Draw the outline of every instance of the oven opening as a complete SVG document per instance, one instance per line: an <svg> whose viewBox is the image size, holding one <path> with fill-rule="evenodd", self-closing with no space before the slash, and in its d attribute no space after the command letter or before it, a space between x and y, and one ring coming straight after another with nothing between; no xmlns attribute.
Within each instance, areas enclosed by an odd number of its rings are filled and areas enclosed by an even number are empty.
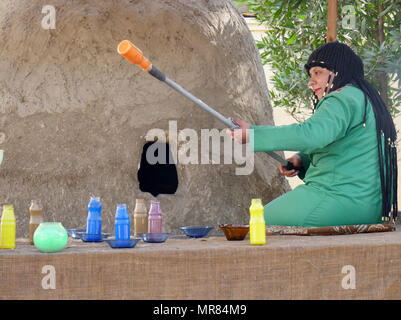
<svg viewBox="0 0 401 320"><path fill-rule="evenodd" d="M171 161L172 157L169 145L168 143L153 141L152 142L148 142L144 145L137 177L139 182L139 187L142 192L150 192L155 198L160 194L174 194L178 187L178 178L176 164Z"/></svg>

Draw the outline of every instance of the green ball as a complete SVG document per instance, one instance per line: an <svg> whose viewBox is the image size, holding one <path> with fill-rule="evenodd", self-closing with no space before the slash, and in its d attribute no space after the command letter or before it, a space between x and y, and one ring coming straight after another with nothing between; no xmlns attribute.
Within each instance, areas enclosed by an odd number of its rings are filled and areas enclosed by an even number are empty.
<svg viewBox="0 0 401 320"><path fill-rule="evenodd" d="M67 244L68 240L68 234L66 230L60 222L42 222L35 231L33 238L34 244L38 250L45 253L49 253L58 252L64 249Z"/></svg>

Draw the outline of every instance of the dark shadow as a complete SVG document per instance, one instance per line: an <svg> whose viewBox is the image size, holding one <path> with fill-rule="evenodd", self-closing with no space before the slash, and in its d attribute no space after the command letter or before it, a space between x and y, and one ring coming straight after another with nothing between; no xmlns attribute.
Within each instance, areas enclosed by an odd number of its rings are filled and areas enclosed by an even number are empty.
<svg viewBox="0 0 401 320"><path fill-rule="evenodd" d="M178 187L178 177L175 163L169 163L169 158L171 158L171 152L168 143L154 142L148 142L144 145L141 157L140 167L138 171L138 175L139 187L142 192L149 192L155 197L160 194L174 194ZM147 154L148 150L152 145L152 147L149 151L150 164L147 160ZM155 163L152 162L155 157L158 161Z"/></svg>

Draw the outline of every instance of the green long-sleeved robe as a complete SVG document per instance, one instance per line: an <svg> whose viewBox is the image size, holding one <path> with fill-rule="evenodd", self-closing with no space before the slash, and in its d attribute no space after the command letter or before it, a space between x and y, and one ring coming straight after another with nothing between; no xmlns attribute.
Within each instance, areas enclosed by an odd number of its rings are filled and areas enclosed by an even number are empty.
<svg viewBox="0 0 401 320"><path fill-rule="evenodd" d="M381 188L377 147L376 124L370 101L367 106L366 127L362 126L365 106L363 92L358 88L351 86L347 86L340 90L331 93L322 99L317 106L315 113L308 119L302 123L283 126L252 126L251 143L255 152L262 151L278 151L282 150L299 151L307 174L299 177L306 183L298 186L293 190L273 200L265 206L265 219L267 225L279 225L313 227L337 225L366 224L377 223L381 221Z"/></svg>

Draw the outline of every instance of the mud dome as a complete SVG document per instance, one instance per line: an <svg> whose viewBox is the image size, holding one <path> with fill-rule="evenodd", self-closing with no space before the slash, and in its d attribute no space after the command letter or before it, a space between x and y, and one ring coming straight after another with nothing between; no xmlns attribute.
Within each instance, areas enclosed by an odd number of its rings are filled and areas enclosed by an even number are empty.
<svg viewBox="0 0 401 320"><path fill-rule="evenodd" d="M272 109L269 103L263 70L257 49L244 20L229 0L175 0L153 1L141 0L51 1L56 10L56 29L44 30L41 24L45 14L41 10L48 2L33 0L5 0L0 2L0 133L5 134L0 146L4 151L4 160L0 168L0 201L14 204L17 223L17 236L28 236L30 199L40 199L43 203L45 221L61 221L66 228L85 227L90 194L101 197L102 205L103 232L114 233L114 219L117 203L126 203L131 216L132 228L135 198L145 198L148 210L152 195L140 192L137 177L138 167L147 132L153 128L168 130L169 120L176 120L178 129L192 128L199 132L203 128L224 129L223 125L189 101L136 66L130 64L118 54L116 48L121 40L128 39L141 49L146 57L169 77L224 115L242 118L256 124L273 124ZM178 188L174 195L158 195L163 213L163 227L165 232L181 233L178 228L185 225L214 225L217 234L219 223L245 223L249 221L249 206L252 198L259 197L266 203L289 189L288 184L278 174L276 162L262 153L255 156L255 169L251 175L239 176L235 174L236 164L177 164Z"/></svg>

